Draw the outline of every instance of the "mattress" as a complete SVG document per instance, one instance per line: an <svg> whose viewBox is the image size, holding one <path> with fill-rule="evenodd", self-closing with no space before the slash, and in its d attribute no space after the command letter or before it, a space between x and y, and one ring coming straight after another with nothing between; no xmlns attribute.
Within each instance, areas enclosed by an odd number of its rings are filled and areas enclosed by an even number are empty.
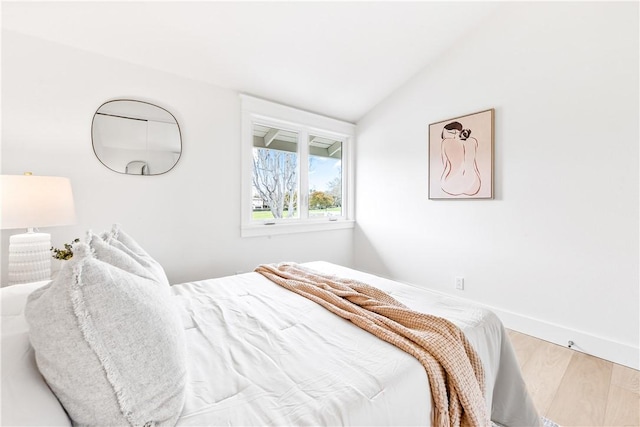
<svg viewBox="0 0 640 427"><path fill-rule="evenodd" d="M425 370L416 359L314 303L273 283L257 272L171 286L181 312L186 332L188 352L188 384L186 402L177 426L225 425L429 425L432 418L431 394ZM493 421L504 426L539 425L539 417L528 395L511 345L501 322L492 312L422 289L325 262L313 262L302 265L320 272L355 279L379 288L414 310L445 317L460 327L482 359L486 385L486 404Z"/></svg>

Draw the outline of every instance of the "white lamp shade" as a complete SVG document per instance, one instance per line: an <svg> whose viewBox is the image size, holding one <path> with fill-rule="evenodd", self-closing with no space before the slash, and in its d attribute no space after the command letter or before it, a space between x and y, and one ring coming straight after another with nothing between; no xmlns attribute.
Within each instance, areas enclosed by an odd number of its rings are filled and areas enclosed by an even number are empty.
<svg viewBox="0 0 640 427"><path fill-rule="evenodd" d="M2 175L0 183L2 195L1 218L1 229L48 227L67 225L75 223L76 219L71 184L69 178L26 175Z"/></svg>

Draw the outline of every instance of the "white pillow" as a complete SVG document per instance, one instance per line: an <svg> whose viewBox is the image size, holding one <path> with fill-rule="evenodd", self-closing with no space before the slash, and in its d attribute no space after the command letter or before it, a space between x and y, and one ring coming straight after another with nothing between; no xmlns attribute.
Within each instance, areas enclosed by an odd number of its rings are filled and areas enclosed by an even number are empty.
<svg viewBox="0 0 640 427"><path fill-rule="evenodd" d="M1 360L2 367L0 425L9 426L71 426L71 422L63 408L44 380L36 365L33 349L29 342L28 325L24 316L24 308L28 296L32 291L49 283L47 281L5 287L0 289L0 295L2 311Z"/></svg>
<svg viewBox="0 0 640 427"><path fill-rule="evenodd" d="M49 281L41 281L24 284L13 285L0 288L0 302L1 312L3 323L6 318L13 316L22 316L28 295L36 289L41 287L49 283ZM3 334L5 330L3 326Z"/></svg>
<svg viewBox="0 0 640 427"><path fill-rule="evenodd" d="M168 289L154 281L96 259L86 242L73 245L74 257L66 262L56 278L49 286L36 290L29 296L25 313L30 327L30 338L35 351L38 368L74 422L85 425L174 425L180 415L185 397L186 369L184 331L180 320L170 300Z"/></svg>
<svg viewBox="0 0 640 427"><path fill-rule="evenodd" d="M0 424L4 426L71 426L71 422L62 406L48 386L37 368L33 349L30 345L28 331L19 333L3 334L1 342L2 350L2 367L1 390L2 391ZM8 318L3 317L3 321Z"/></svg>
<svg viewBox="0 0 640 427"><path fill-rule="evenodd" d="M110 232L104 232L101 236L108 244L123 251L151 272L161 284L169 285L169 282L163 267L152 257L130 236L123 231L118 224L114 224Z"/></svg>

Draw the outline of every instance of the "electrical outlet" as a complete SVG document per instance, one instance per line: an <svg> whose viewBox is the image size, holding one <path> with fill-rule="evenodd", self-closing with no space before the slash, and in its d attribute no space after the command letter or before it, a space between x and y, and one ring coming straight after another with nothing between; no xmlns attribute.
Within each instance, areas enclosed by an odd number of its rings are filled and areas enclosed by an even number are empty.
<svg viewBox="0 0 640 427"><path fill-rule="evenodd" d="M458 290L464 290L464 278L462 277L456 277L455 280L455 288Z"/></svg>

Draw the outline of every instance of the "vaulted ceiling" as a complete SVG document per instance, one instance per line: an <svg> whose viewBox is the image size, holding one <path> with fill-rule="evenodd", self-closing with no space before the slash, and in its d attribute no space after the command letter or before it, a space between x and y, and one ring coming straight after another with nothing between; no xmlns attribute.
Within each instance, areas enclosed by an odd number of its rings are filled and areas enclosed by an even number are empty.
<svg viewBox="0 0 640 427"><path fill-rule="evenodd" d="M501 4L492 2L206 2L97 2L93 1L51 2L12 2L2 1L2 29L33 36L238 91L354 123L415 74L435 60L460 39L467 36Z"/></svg>

